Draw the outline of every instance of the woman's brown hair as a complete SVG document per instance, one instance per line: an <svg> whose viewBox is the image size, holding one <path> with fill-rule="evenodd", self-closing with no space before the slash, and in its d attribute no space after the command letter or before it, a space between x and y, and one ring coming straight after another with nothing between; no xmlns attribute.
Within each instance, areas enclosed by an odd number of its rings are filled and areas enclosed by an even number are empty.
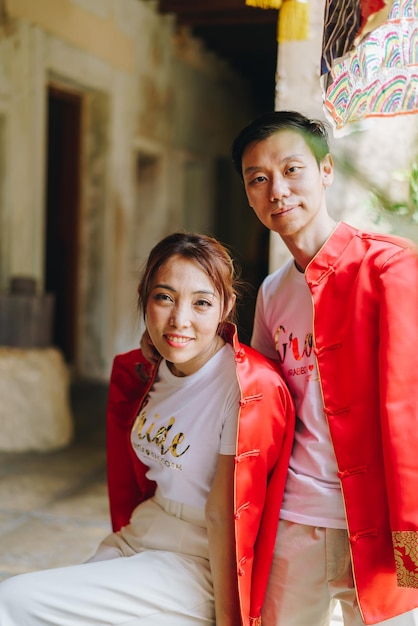
<svg viewBox="0 0 418 626"><path fill-rule="evenodd" d="M203 234L186 232L177 232L167 236L154 246L150 253L138 287L139 301L139 307L145 316L146 307L152 281L158 269L172 257L178 255L197 263L209 277L222 302L222 321L235 320L235 301L228 315L228 310L238 291L238 280L233 261L227 249L216 239Z"/></svg>

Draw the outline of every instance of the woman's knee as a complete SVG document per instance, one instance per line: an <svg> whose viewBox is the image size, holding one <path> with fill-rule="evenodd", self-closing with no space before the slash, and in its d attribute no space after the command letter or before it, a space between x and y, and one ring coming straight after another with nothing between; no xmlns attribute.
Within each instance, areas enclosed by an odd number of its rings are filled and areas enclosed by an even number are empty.
<svg viewBox="0 0 418 626"><path fill-rule="evenodd" d="M0 624L6 626L13 624L26 623L22 621L27 606L32 602L31 593L31 586L28 581L29 574L21 574L5 580L0 583Z"/></svg>

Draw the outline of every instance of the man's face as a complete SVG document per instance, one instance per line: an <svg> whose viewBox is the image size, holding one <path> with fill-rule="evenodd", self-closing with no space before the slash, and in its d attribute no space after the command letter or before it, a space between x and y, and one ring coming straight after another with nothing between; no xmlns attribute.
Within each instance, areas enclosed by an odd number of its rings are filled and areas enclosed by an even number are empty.
<svg viewBox="0 0 418 626"><path fill-rule="evenodd" d="M319 165L303 137L295 131L282 130L263 140L250 144L243 153L242 168L246 193L249 203L262 223L269 229L277 233L284 238L295 237L302 231L308 232L310 227L314 229L324 220L328 219L325 201L325 188L333 182L333 164L331 156L327 155Z"/></svg>

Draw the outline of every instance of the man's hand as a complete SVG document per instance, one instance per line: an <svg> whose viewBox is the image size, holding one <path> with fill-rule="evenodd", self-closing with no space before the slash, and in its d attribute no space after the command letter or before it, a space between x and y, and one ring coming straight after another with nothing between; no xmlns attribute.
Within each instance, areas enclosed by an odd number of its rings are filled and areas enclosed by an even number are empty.
<svg viewBox="0 0 418 626"><path fill-rule="evenodd" d="M141 338L140 343L140 347L145 358L151 363L156 364L160 360L161 356L155 348L150 338L147 330L145 330Z"/></svg>

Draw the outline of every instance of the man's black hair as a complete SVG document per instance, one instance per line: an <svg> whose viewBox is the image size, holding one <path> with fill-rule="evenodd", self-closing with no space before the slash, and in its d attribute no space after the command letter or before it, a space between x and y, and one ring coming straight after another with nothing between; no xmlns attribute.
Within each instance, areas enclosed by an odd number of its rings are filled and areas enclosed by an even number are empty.
<svg viewBox="0 0 418 626"><path fill-rule="evenodd" d="M322 161L325 156L329 153L328 134L325 124L319 120L311 119L296 111L279 110L265 113L256 118L245 127L241 131L235 139L232 145L232 160L237 171L242 178L242 160L245 149L252 143L266 139L278 131L289 130L294 131L302 135L313 154L318 164Z"/></svg>

